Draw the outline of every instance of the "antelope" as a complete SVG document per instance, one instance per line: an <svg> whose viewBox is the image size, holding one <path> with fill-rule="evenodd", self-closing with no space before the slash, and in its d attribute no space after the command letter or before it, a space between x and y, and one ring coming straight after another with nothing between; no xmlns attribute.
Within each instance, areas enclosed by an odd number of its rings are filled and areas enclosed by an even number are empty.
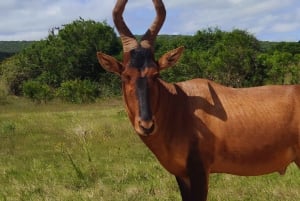
<svg viewBox="0 0 300 201"><path fill-rule="evenodd" d="M174 65L183 53L184 47L180 47L166 53L157 61L154 57L154 43L158 33L164 22L166 15L166 11L162 0L153 0L156 13L155 20L139 42L133 34L132 34L122 17L127 0L118 0L113 10L113 20L123 45L123 62L119 62L114 58L101 52L97 53L98 60L103 68L120 76L122 80L122 86L123 98L130 122L140 138L153 153L164 168L176 177L183 201L207 201L209 173L224 173L247 176L253 176L277 172L284 174L288 164L295 162L300 168L300 85L278 86L266 86L247 88L230 88L206 79L194 79L173 84L163 81L159 76L161 71Z"/></svg>

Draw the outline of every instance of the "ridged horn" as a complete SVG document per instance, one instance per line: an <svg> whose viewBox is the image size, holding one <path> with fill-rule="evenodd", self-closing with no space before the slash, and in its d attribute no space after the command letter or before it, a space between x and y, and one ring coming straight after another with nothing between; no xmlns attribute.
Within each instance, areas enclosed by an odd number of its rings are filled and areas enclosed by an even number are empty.
<svg viewBox="0 0 300 201"><path fill-rule="evenodd" d="M163 0L153 0L153 2L156 12L156 17L151 26L144 35L141 40L141 46L145 48L154 48L154 43L158 33L160 30L165 20L166 16L166 12L165 7L162 1Z"/></svg>
<svg viewBox="0 0 300 201"><path fill-rule="evenodd" d="M131 32L124 21L123 17L123 13L126 5L127 4L127 0L118 0L113 10L113 20L117 30L119 32L123 47L123 51L125 52L129 52L133 49L137 48L139 46L137 41L135 37Z"/></svg>

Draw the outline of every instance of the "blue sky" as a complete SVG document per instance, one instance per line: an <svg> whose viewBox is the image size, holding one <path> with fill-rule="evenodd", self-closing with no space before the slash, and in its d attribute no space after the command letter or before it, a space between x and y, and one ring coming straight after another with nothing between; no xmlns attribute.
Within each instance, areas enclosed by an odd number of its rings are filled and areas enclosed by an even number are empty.
<svg viewBox="0 0 300 201"><path fill-rule="evenodd" d="M300 41L300 0L215 0L164 0L167 11L167 18L160 34L194 34L198 30L204 29L210 27L217 27L223 30L229 31L235 28L246 30L256 36L259 40L276 41ZM69 23L81 17L85 19L90 19L98 21L106 20L113 27L111 12L115 4L116 0L10 0L8 1L0 1L0 40L39 40L47 37L49 29ZM134 34L143 34L148 27L152 23L155 14L151 0L129 0L124 15L125 20Z"/></svg>

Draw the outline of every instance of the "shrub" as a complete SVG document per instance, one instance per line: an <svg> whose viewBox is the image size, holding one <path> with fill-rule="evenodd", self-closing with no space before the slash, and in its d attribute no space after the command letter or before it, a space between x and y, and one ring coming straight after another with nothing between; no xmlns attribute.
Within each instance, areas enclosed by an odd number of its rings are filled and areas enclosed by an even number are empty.
<svg viewBox="0 0 300 201"><path fill-rule="evenodd" d="M23 92L24 96L30 99L35 102L39 103L43 102L46 103L46 102L51 100L54 98L54 94L52 89L47 84L41 83L37 81L30 80L23 83Z"/></svg>
<svg viewBox="0 0 300 201"><path fill-rule="evenodd" d="M99 82L99 88L101 93L101 97L106 97L104 98L119 96L121 95L121 81L118 76L115 75L111 73L106 72L100 77Z"/></svg>
<svg viewBox="0 0 300 201"><path fill-rule="evenodd" d="M64 101L74 103L80 104L83 103L89 103L94 102L99 95L99 88L98 84L89 80L70 80L72 81L67 81L62 83L60 88L58 89L57 96Z"/></svg>
<svg viewBox="0 0 300 201"><path fill-rule="evenodd" d="M7 99L8 94L7 89L3 81L0 80L0 105L8 104L6 103L8 102Z"/></svg>
<svg viewBox="0 0 300 201"><path fill-rule="evenodd" d="M7 96L5 92L5 91L0 88L0 105L3 105L7 103Z"/></svg>

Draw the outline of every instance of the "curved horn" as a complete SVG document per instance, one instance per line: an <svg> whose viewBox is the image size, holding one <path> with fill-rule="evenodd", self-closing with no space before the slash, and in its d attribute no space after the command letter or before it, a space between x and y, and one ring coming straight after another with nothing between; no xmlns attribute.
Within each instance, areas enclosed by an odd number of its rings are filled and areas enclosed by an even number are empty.
<svg viewBox="0 0 300 201"><path fill-rule="evenodd" d="M123 16L123 14L127 0L118 0L113 11L113 20L116 27L120 35L121 40L123 45L123 50L124 52L128 52L133 49L138 47L138 43L136 39L129 29L124 21Z"/></svg>
<svg viewBox="0 0 300 201"><path fill-rule="evenodd" d="M164 5L162 1L163 0L153 0L153 3L155 7L156 13L156 17L150 28L147 31L142 38L141 42L141 46L145 48L154 48L154 44L156 37L162 26L165 20L166 14L165 6Z"/></svg>

